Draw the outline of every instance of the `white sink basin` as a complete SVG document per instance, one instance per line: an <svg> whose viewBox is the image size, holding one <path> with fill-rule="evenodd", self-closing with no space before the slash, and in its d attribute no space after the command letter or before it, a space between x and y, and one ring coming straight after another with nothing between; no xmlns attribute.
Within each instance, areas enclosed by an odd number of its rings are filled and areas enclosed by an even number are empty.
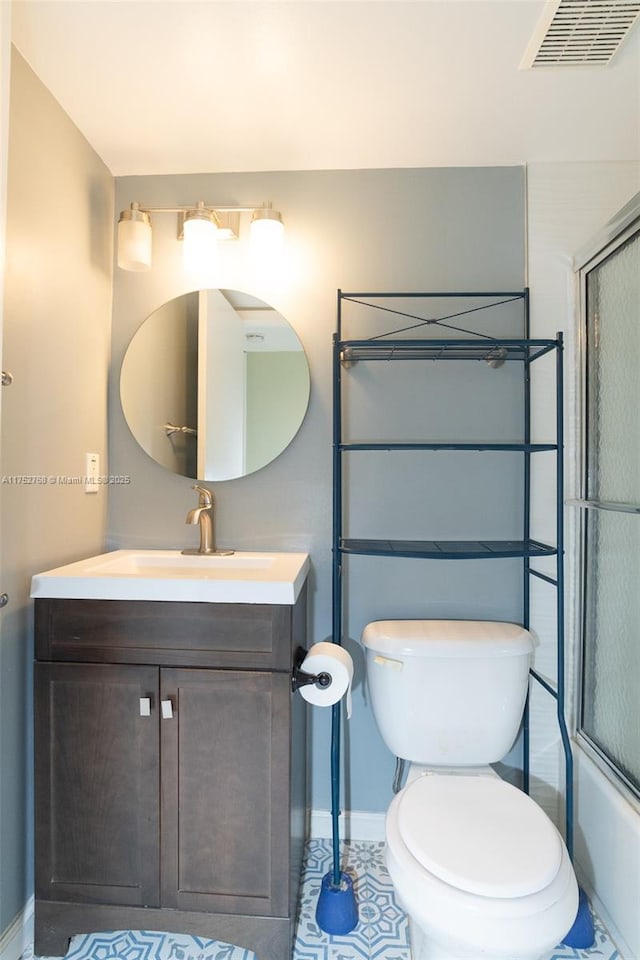
<svg viewBox="0 0 640 960"><path fill-rule="evenodd" d="M228 556L184 555L179 551L165 550L117 550L37 574L32 578L31 598L111 599L240 603L294 604L308 573L309 559L306 553L250 553L238 552Z"/></svg>

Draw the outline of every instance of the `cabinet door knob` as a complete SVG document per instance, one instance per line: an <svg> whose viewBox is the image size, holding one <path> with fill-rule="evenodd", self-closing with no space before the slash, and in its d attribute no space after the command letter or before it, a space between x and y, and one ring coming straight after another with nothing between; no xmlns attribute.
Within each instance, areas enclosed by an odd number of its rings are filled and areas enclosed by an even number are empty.
<svg viewBox="0 0 640 960"><path fill-rule="evenodd" d="M167 699L161 701L161 711L163 719L173 719L173 706L171 700Z"/></svg>
<svg viewBox="0 0 640 960"><path fill-rule="evenodd" d="M151 714L151 697L140 697L139 700L139 712L141 717L149 717Z"/></svg>

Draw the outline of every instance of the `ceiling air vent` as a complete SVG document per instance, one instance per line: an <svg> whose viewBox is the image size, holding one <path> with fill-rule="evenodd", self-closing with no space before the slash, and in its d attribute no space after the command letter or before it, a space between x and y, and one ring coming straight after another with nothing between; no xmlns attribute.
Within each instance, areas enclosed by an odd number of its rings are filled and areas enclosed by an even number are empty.
<svg viewBox="0 0 640 960"><path fill-rule="evenodd" d="M524 68L555 67L593 65L605 65L610 61L640 15L640 0L554 0L547 3L542 18L530 43L521 65Z"/></svg>

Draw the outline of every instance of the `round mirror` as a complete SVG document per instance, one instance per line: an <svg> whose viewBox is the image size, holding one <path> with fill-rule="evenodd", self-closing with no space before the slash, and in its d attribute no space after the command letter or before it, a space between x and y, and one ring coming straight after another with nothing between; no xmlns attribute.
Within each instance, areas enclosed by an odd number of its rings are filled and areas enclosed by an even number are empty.
<svg viewBox="0 0 640 960"><path fill-rule="evenodd" d="M178 474L203 481L227 480L247 475L271 462L287 447L299 429L307 409L310 386L309 369L302 345L288 322L269 305L240 291L211 289L185 294L161 306L144 321L130 342L123 361L120 383L121 404L127 424L138 443L156 462Z"/></svg>

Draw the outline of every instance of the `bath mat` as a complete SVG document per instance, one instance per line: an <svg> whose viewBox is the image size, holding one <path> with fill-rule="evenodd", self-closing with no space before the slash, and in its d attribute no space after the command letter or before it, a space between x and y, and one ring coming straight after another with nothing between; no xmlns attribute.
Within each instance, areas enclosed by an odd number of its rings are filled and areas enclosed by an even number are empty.
<svg viewBox="0 0 640 960"><path fill-rule="evenodd" d="M69 949L63 960L257 960L255 953L248 949L219 941L210 940L192 936L153 931L135 931L128 930L75 935L71 940Z"/></svg>

